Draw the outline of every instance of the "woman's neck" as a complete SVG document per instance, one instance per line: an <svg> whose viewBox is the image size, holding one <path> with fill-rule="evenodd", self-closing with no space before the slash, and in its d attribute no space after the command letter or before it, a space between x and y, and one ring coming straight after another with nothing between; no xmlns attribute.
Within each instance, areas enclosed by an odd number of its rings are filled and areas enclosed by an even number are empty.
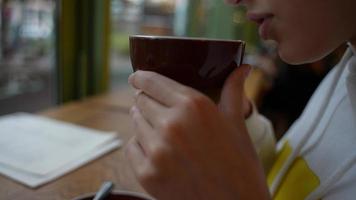
<svg viewBox="0 0 356 200"><path fill-rule="evenodd" d="M355 50L356 48L356 36L354 37L350 40L350 43Z"/></svg>
<svg viewBox="0 0 356 200"><path fill-rule="evenodd" d="M351 48L352 52L353 50L354 55L356 55L356 43L354 43L350 42L349 44Z"/></svg>

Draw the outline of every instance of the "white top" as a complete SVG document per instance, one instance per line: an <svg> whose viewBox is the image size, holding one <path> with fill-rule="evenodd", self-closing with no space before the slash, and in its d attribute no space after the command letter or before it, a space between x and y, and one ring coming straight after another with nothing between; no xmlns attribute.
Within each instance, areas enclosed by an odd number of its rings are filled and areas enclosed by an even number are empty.
<svg viewBox="0 0 356 200"><path fill-rule="evenodd" d="M330 72L320 85L310 100L303 113L277 145L277 152L281 152L286 145L290 146L291 152L285 154L285 160L281 155L277 157L276 165L281 166L273 166L272 171L278 172L271 179L270 189L274 199L281 199L285 190L292 194L293 190L301 190L300 194L304 191L305 195L299 198L293 197L288 197L288 199L313 199L348 200L355 199L356 195L356 150L354 146L356 142L356 52L354 48L350 47L339 64ZM253 138L272 138L273 132L270 128L270 124L256 112L246 123L253 142L258 141ZM267 149L269 150L258 154L262 155L261 159L266 166L265 156L273 158L273 143L268 140L255 145L258 153L261 149ZM306 182L310 179L304 178L305 173L314 178L309 180L315 180L312 184ZM288 187L293 181L298 182L300 186Z"/></svg>

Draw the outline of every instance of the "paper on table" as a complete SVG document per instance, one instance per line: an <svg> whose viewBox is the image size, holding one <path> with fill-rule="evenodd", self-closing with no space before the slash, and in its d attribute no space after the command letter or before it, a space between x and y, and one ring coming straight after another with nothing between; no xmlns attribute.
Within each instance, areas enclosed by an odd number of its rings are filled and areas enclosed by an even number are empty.
<svg viewBox="0 0 356 200"><path fill-rule="evenodd" d="M117 137L115 133L106 132L94 130L47 118L28 114L21 113L5 116L0 118L0 173L10 177L31 187L36 187L54 179L88 162L121 145L121 141Z"/></svg>

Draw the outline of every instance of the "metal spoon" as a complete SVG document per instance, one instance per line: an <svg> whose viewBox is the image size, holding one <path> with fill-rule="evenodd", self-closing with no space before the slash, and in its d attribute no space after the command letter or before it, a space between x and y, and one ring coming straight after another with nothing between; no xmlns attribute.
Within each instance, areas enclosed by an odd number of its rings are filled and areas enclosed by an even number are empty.
<svg viewBox="0 0 356 200"><path fill-rule="evenodd" d="M93 200L104 200L110 193L114 186L114 184L112 182L108 181L106 182L104 182L101 186L99 190L96 194Z"/></svg>

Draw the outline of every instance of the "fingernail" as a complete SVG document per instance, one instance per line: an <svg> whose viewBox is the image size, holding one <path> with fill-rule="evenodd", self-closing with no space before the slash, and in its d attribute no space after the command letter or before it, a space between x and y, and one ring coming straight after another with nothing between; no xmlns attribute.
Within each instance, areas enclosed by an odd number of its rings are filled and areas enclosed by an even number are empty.
<svg viewBox="0 0 356 200"><path fill-rule="evenodd" d="M128 77L128 83L132 85L133 85L134 73L132 74Z"/></svg>
<svg viewBox="0 0 356 200"><path fill-rule="evenodd" d="M132 115L137 112L138 108L136 106L132 106L130 110L130 114Z"/></svg>
<svg viewBox="0 0 356 200"><path fill-rule="evenodd" d="M140 95L143 91L138 89L135 91L135 96L136 96Z"/></svg>

